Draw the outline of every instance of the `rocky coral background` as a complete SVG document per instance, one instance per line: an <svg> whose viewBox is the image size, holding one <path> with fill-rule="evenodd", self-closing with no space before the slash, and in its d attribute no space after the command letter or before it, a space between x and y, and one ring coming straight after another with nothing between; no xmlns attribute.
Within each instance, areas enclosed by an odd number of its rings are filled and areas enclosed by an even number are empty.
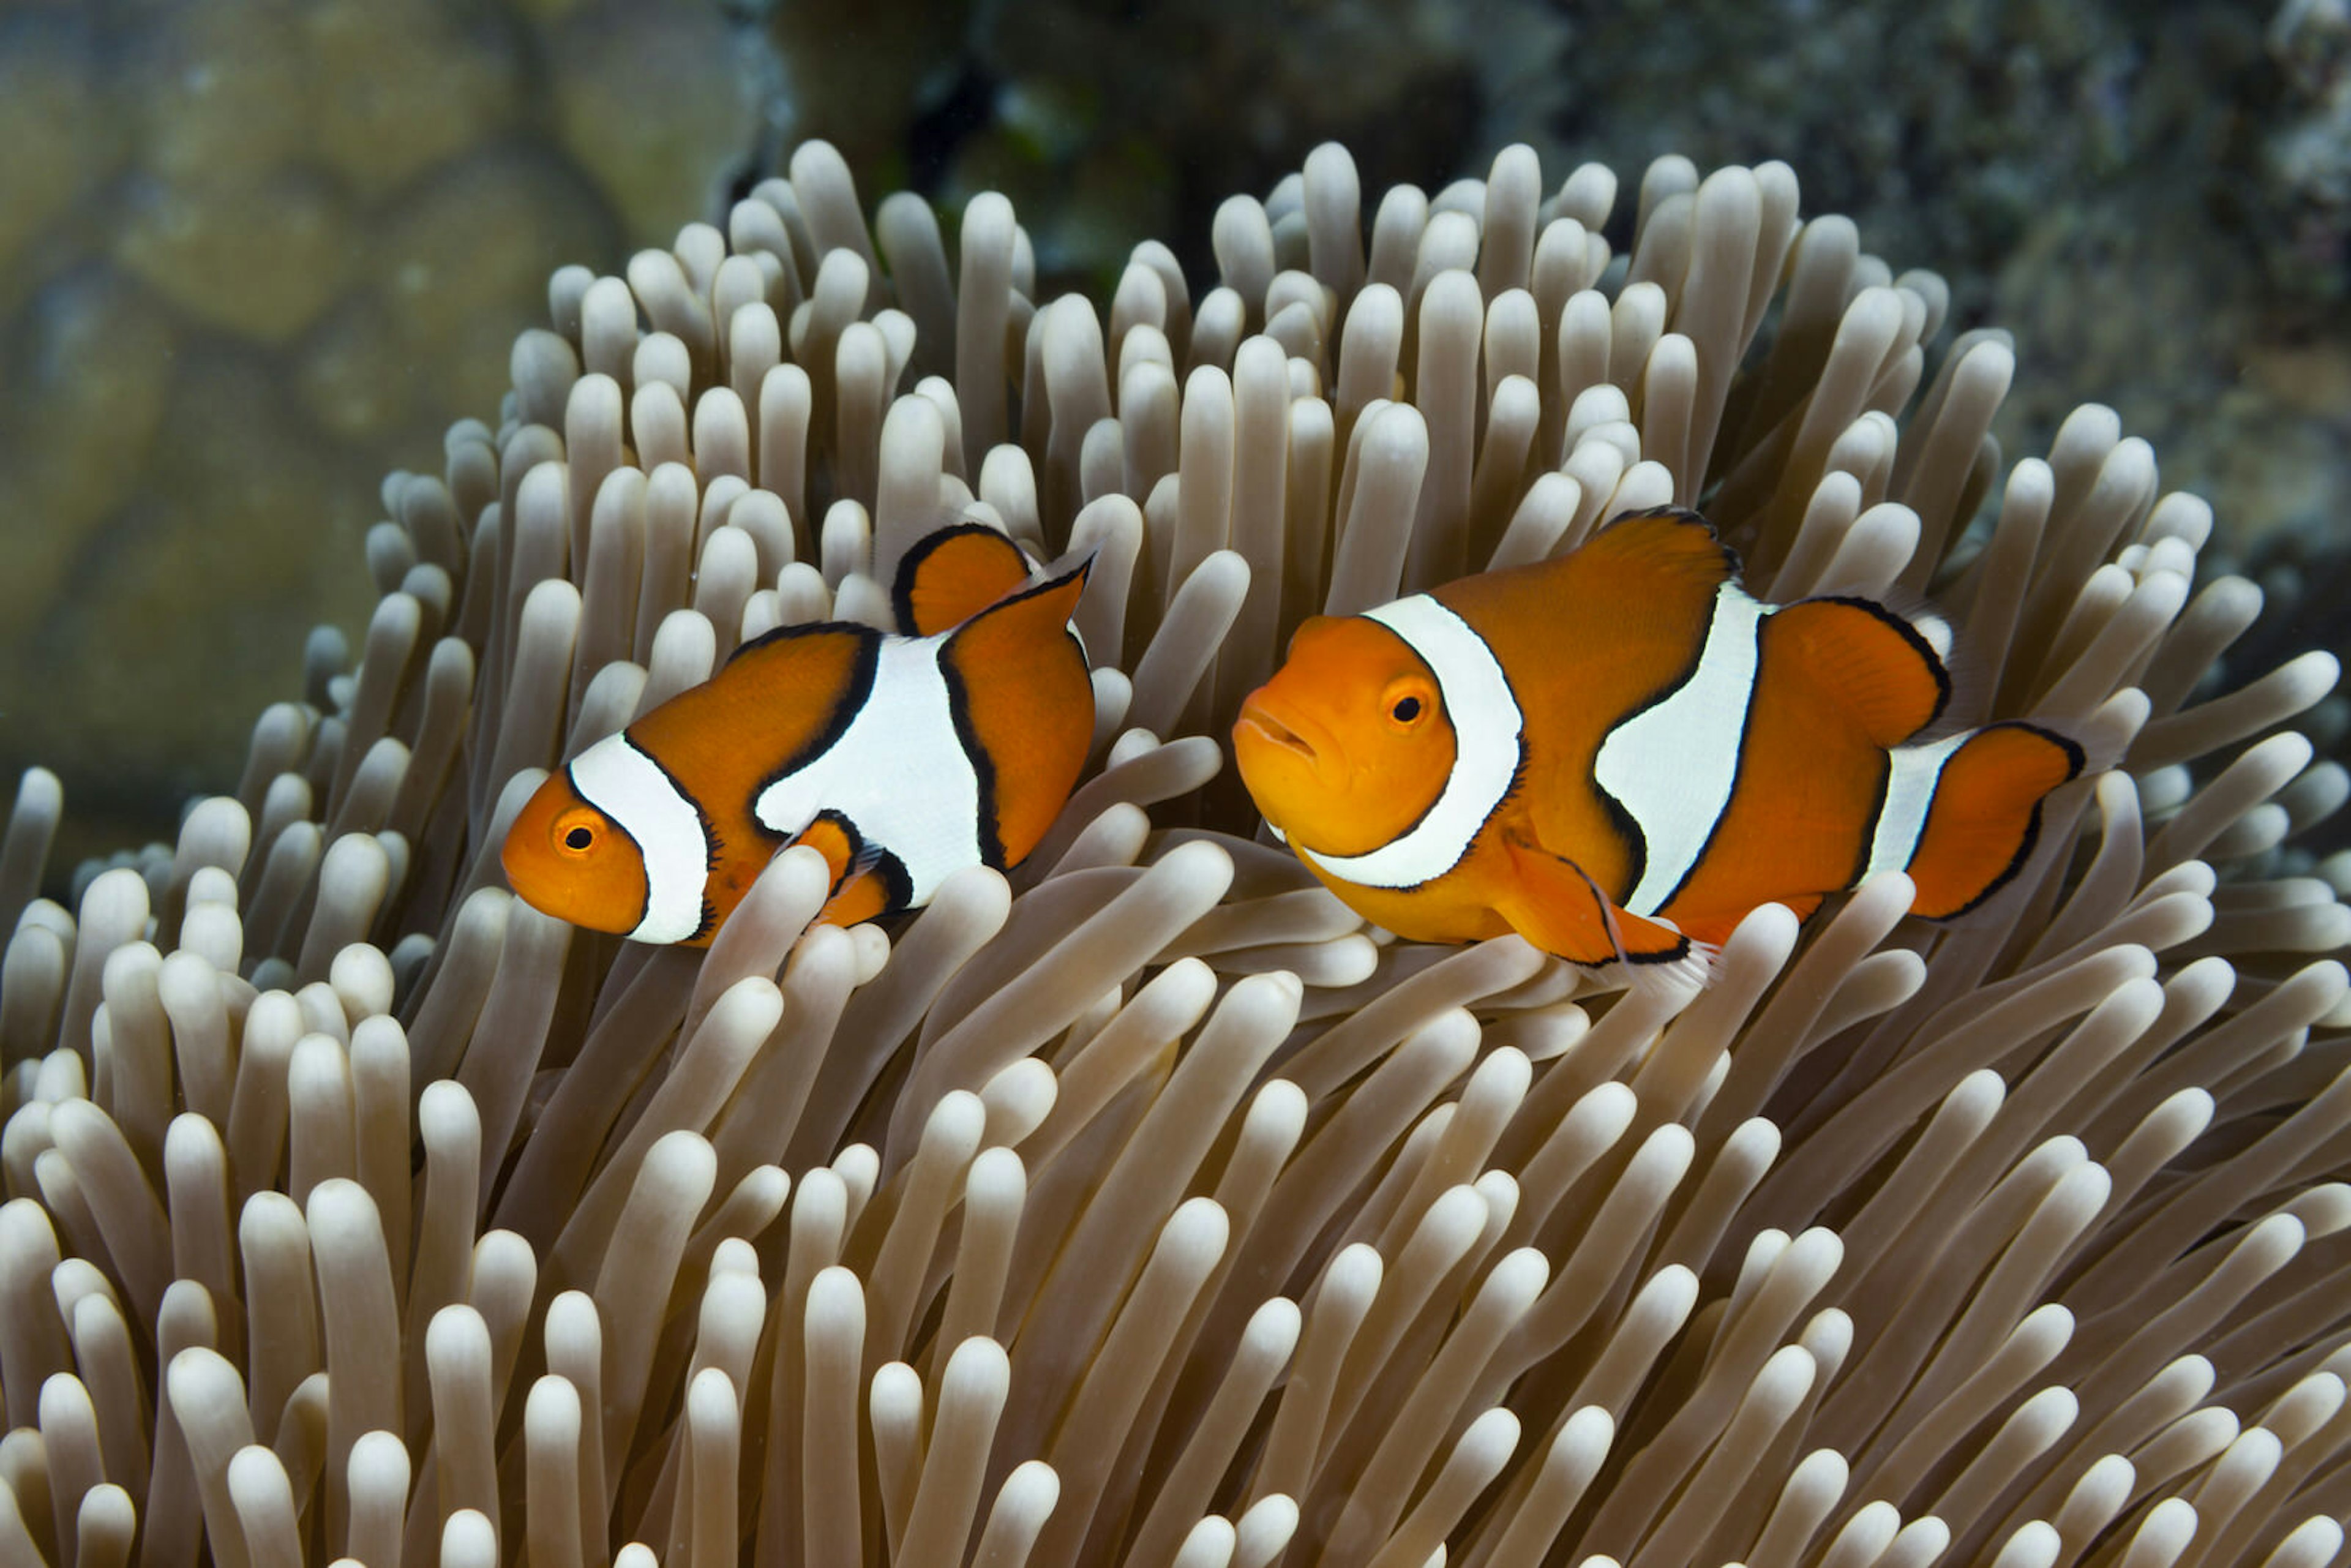
<svg viewBox="0 0 2351 1568"><path fill-rule="evenodd" d="M446 420L496 404L516 330L545 318L548 273L570 260L604 271L723 206L792 139L825 134L846 150L870 197L908 184L950 205L991 185L1014 197L1049 275L1107 284L1137 234L1207 235L1216 199L1268 183L1322 138L1352 143L1369 189L1403 178L1436 187L1495 146L1525 140L1558 168L1589 157L1632 168L1670 147L1706 163L1782 156L1804 171L1808 210L1851 212L1896 265L1934 265L1954 282L1954 327L1997 319L2026 349L2001 436L2016 451L2083 395L2106 399L2165 455L2165 481L2210 495L2230 533L2212 552L2319 597L2339 555L2351 385L2344 240L2351 228L2351 22L2339 0L2185 5L1624 4L1593 17L1541 5L1399 0L1293 7L820 0L789 5L530 0L111 0L0 12L0 777L38 759L65 776L75 855L169 833L178 800L234 783L251 714L294 689L313 623L354 625L372 594L356 562L390 468L437 469Z"/></svg>

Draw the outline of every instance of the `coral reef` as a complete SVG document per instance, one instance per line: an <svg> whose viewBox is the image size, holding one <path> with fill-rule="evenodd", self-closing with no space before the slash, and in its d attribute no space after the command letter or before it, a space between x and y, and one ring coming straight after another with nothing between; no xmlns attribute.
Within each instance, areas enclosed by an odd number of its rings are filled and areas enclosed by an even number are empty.
<svg viewBox="0 0 2351 1568"><path fill-rule="evenodd" d="M1217 284L1196 297L1162 245L1138 246L1106 304L1043 294L1010 204L976 195L955 227L904 195L866 217L839 155L816 143L730 211L610 275L559 271L496 423L457 423L438 473L394 475L365 553L379 595L355 664L318 639L305 699L262 714L238 790L194 804L176 843L84 878L72 910L34 895L62 805L53 776L27 774L0 847L0 1548L14 1561L240 1564L892 1563L1374 1565L2328 1563L2351 1502L2351 1185L2347 863L2311 863L2295 839L2351 796L2351 776L2284 727L2333 687L2334 658L2308 653L2223 694L2199 685L2261 608L2243 579L2190 584L2213 519L2103 407L2074 411L2043 456L2005 465L1991 432L2016 363L2004 334L1978 329L1931 354L1948 289L1867 254L1844 218L1804 218L1786 166L1553 172L1520 145L1477 180L1366 198L1343 150L1217 212ZM1968 718L2025 714L2079 737L2100 770L2053 797L2041 851L1997 906L1949 928L1906 923L1907 883L1876 878L1806 929L1768 906L1739 927L1710 988L1612 990L1511 939L1447 950L1371 932L1264 842L1210 739L1303 614L1569 548L1614 514L1703 492L1761 592L1933 592L1955 615ZM884 615L891 565L928 528L970 517L1097 563L1081 626L1097 659L1098 767L1019 873L962 873L900 929L808 927L826 879L813 851L779 855L705 956L579 935L496 885L501 830L546 770L777 623Z"/></svg>

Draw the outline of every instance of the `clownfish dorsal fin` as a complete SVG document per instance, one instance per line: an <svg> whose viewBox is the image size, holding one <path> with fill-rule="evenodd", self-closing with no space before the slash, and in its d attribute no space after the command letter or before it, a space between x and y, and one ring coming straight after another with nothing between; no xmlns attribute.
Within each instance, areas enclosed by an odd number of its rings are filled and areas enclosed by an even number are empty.
<svg viewBox="0 0 2351 1568"><path fill-rule="evenodd" d="M1009 537L984 522L965 522L935 531L919 540L902 559L892 600L901 632L910 636L928 636L949 631L1021 589L1029 581L1031 567L1028 558Z"/></svg>
<svg viewBox="0 0 2351 1568"><path fill-rule="evenodd" d="M1711 524L1694 510L1667 507L1625 514L1596 532L1572 558L1591 566L1608 565L1614 574L1646 576L1660 589L1698 587L1708 591L1740 575L1738 554L1720 539Z"/></svg>
<svg viewBox="0 0 2351 1568"><path fill-rule="evenodd" d="M1058 575L1016 585L1015 590L996 599L959 622L957 635L949 642L947 655L954 656L960 643L987 642L997 636L1022 636L1042 647L1052 648L1056 640L1045 633L1066 628L1076 609L1091 573L1094 557L1089 555Z"/></svg>
<svg viewBox="0 0 2351 1568"><path fill-rule="evenodd" d="M1873 745L1888 748L1907 741L1937 721L1949 703L1952 686L1949 672L1926 634L1916 624L1872 601L1825 596L1788 605L1771 615L1763 633L1771 668L1787 671L1811 685L1838 711L1853 716Z"/></svg>

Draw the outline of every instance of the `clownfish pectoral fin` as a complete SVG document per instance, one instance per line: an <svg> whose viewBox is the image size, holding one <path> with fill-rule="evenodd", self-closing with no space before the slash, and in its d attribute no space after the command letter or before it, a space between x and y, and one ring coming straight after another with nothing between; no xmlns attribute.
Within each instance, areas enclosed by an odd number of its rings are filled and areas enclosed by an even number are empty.
<svg viewBox="0 0 2351 1568"><path fill-rule="evenodd" d="M2012 721L1993 725L1966 737L1943 762L1906 870L1916 886L1912 913L1928 918L1952 918L1976 906L2012 879L2036 846L2044 797L2082 772L2085 756L2076 743L2038 727Z"/></svg>
<svg viewBox="0 0 2351 1568"><path fill-rule="evenodd" d="M1596 967L1621 960L1632 965L1669 964L1690 956L1691 942L1670 926L1626 913L1610 901L1578 864L1521 841L1504 839L1518 884L1518 895L1497 906L1516 930L1536 946L1576 964Z"/></svg>
<svg viewBox="0 0 2351 1568"><path fill-rule="evenodd" d="M945 528L924 537L902 559L893 593L893 603L902 633L927 637L953 629L1019 590L1028 582L1032 565L1012 538L986 523L967 522Z"/></svg>
<svg viewBox="0 0 2351 1568"><path fill-rule="evenodd" d="M1950 696L1951 678L1929 640L1915 623L1872 601L1855 598L1823 598L1794 602L1772 613L1762 632L1771 667L1802 678L1839 711L1852 716L1872 744L1889 749L1925 729L1940 716Z"/></svg>

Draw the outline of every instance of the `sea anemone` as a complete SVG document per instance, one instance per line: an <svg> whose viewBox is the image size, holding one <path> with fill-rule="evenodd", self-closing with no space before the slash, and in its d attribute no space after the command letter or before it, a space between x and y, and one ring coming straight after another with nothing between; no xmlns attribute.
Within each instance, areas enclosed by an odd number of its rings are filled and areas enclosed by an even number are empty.
<svg viewBox="0 0 2351 1568"><path fill-rule="evenodd" d="M1532 1564L2327 1563L2351 1499L2351 1090L2341 865L2308 866L2291 841L2351 794L2345 770L2280 728L2334 684L2321 653L2223 689L2210 674L2260 604L2241 579L2191 585L2211 516L2095 406L2005 472L1990 430L2014 362L1997 330L1938 342L1945 288L1864 253L1848 220L1802 217L1790 171L1653 163L1625 222L1614 173L1586 164L1550 193L1529 149L1436 194L1391 189L1365 225L1354 165L1337 146L1216 217L1217 286L1196 298L1165 247L1139 246L1109 302L1037 298L1033 255L1002 197L969 202L953 257L931 207L900 194L867 221L839 155L813 142L728 214L609 277L559 271L497 425L455 424L441 475L393 475L367 559L381 597L350 669L339 636L315 639L307 696L262 714L238 792L193 805L177 841L83 878L75 912L35 896L59 792L28 773L0 850L5 1131L0 1134L0 1554L9 1563L219 1566L955 1563L1531 1568ZM1618 512L1702 503L1767 593L1931 596L1957 625L1962 716L2029 716L2078 737L2101 770L2056 795L2021 884L1956 925L1907 923L1907 883L1880 876L1805 927L1771 905L1739 926L1706 989L1607 987L1510 937L1453 950L1369 931L1255 829L1213 738L1303 615L1569 549ZM1080 624L1098 660L1096 762L1045 844L1009 877L975 868L897 928L810 926L826 879L813 851L780 854L705 955L574 933L498 884L502 828L548 768L780 622L885 616L891 567L925 529L973 517L1097 566Z"/></svg>

